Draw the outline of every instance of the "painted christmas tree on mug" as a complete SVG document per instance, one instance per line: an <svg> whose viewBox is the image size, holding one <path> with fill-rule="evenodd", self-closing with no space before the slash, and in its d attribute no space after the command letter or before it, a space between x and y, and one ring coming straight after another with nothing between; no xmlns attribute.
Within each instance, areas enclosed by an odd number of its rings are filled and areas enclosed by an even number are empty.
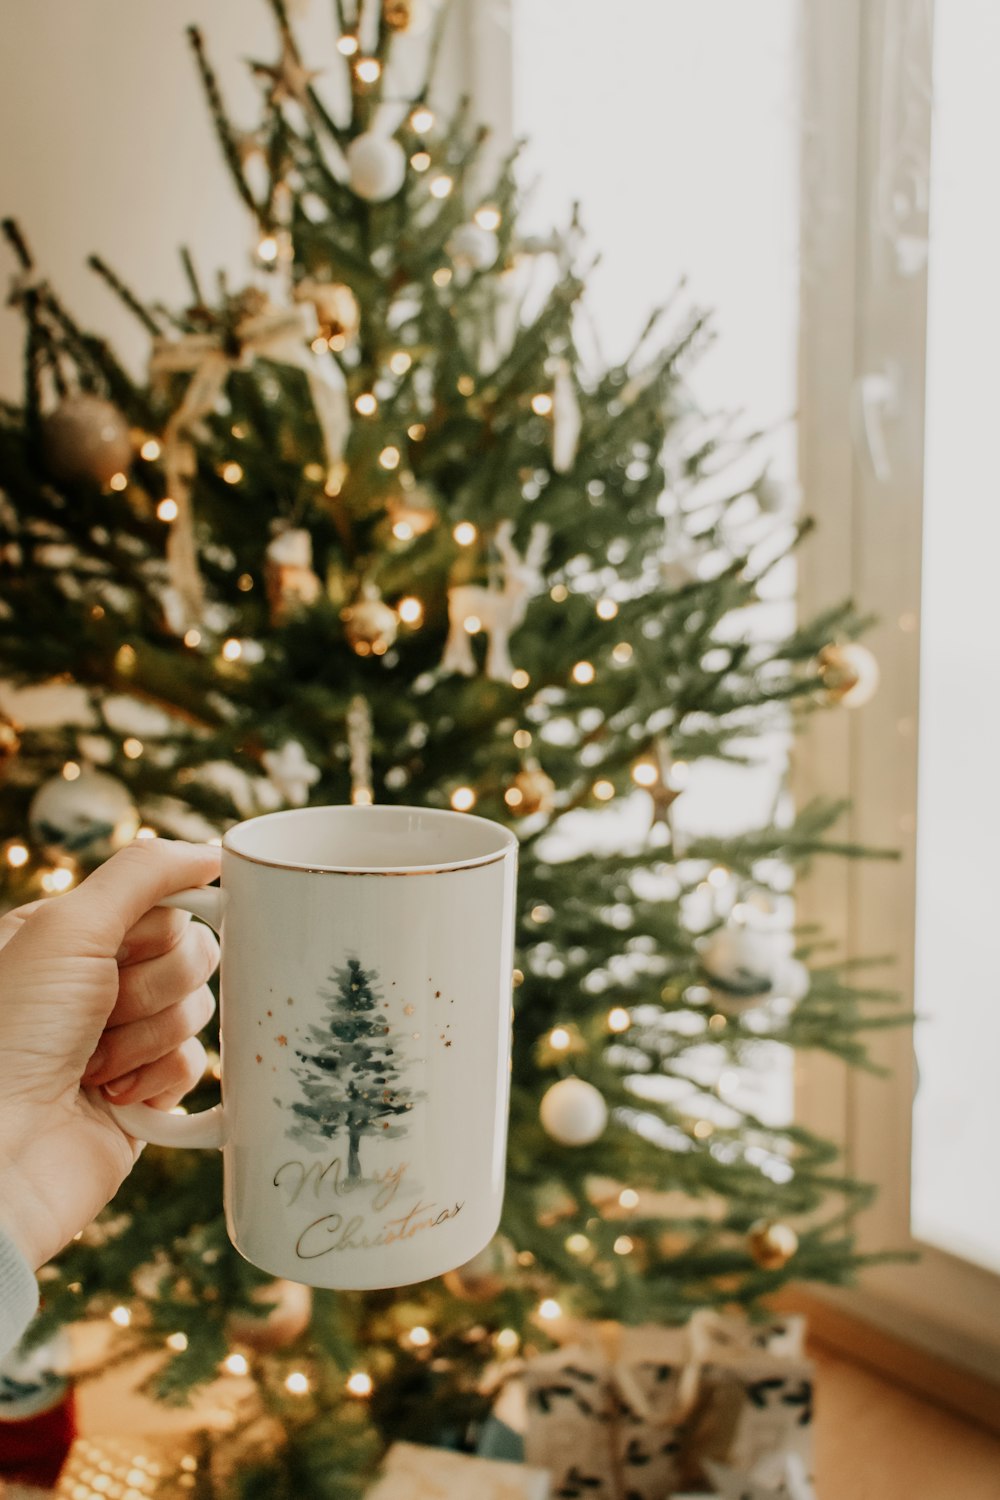
<svg viewBox="0 0 1000 1500"><path fill-rule="evenodd" d="M392 1140L406 1135L406 1124L401 1118L424 1096L397 1085L404 1063L396 1035L381 1012L389 1007L372 985L378 973L365 970L357 957L352 957L330 976L337 989L319 991L328 1002L329 1024L309 1027L312 1050L297 1050L303 1066L294 1070L305 1098L291 1106L298 1122L286 1133L315 1151L326 1149L332 1136L347 1135L348 1144L347 1176L351 1181L361 1178L360 1144L363 1136L377 1134Z"/></svg>

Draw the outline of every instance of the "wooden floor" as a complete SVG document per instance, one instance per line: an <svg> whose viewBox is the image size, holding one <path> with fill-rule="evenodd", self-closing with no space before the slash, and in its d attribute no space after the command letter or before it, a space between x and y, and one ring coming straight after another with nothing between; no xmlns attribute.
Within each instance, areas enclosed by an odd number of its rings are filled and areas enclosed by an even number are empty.
<svg viewBox="0 0 1000 1500"><path fill-rule="evenodd" d="M832 1352L820 1347L811 1350L817 1364L816 1467L818 1500L1000 1500L1000 1440Z"/></svg>

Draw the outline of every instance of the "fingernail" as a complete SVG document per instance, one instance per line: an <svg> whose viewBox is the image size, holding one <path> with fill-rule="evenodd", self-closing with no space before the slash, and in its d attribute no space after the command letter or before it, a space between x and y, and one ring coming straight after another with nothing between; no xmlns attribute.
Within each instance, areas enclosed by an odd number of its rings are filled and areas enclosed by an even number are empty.
<svg viewBox="0 0 1000 1500"><path fill-rule="evenodd" d="M103 1093L112 1098L116 1098L122 1095L132 1088L138 1076L138 1072L134 1071L103 1085Z"/></svg>

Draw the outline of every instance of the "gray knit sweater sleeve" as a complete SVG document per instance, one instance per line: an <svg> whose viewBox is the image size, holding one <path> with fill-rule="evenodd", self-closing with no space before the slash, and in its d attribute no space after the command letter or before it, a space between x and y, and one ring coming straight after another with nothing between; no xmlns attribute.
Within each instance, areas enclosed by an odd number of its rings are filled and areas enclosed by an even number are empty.
<svg viewBox="0 0 1000 1500"><path fill-rule="evenodd" d="M0 1230L0 1362L17 1346L37 1310L39 1302L37 1282L30 1266L16 1246Z"/></svg>

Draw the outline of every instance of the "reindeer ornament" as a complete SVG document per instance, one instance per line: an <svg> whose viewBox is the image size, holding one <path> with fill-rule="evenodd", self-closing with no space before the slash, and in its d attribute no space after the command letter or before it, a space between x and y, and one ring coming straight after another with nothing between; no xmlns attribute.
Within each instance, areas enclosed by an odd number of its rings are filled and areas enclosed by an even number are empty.
<svg viewBox="0 0 1000 1500"><path fill-rule="evenodd" d="M449 631L441 663L443 671L472 676L477 671L468 625L475 620L489 638L485 667L487 678L509 682L514 670L509 651L510 636L523 622L530 599L542 583L542 566L549 539L549 528L543 524L534 525L524 556L513 545L513 522L505 520L498 525L494 540L502 562L502 585L459 584L448 590Z"/></svg>

